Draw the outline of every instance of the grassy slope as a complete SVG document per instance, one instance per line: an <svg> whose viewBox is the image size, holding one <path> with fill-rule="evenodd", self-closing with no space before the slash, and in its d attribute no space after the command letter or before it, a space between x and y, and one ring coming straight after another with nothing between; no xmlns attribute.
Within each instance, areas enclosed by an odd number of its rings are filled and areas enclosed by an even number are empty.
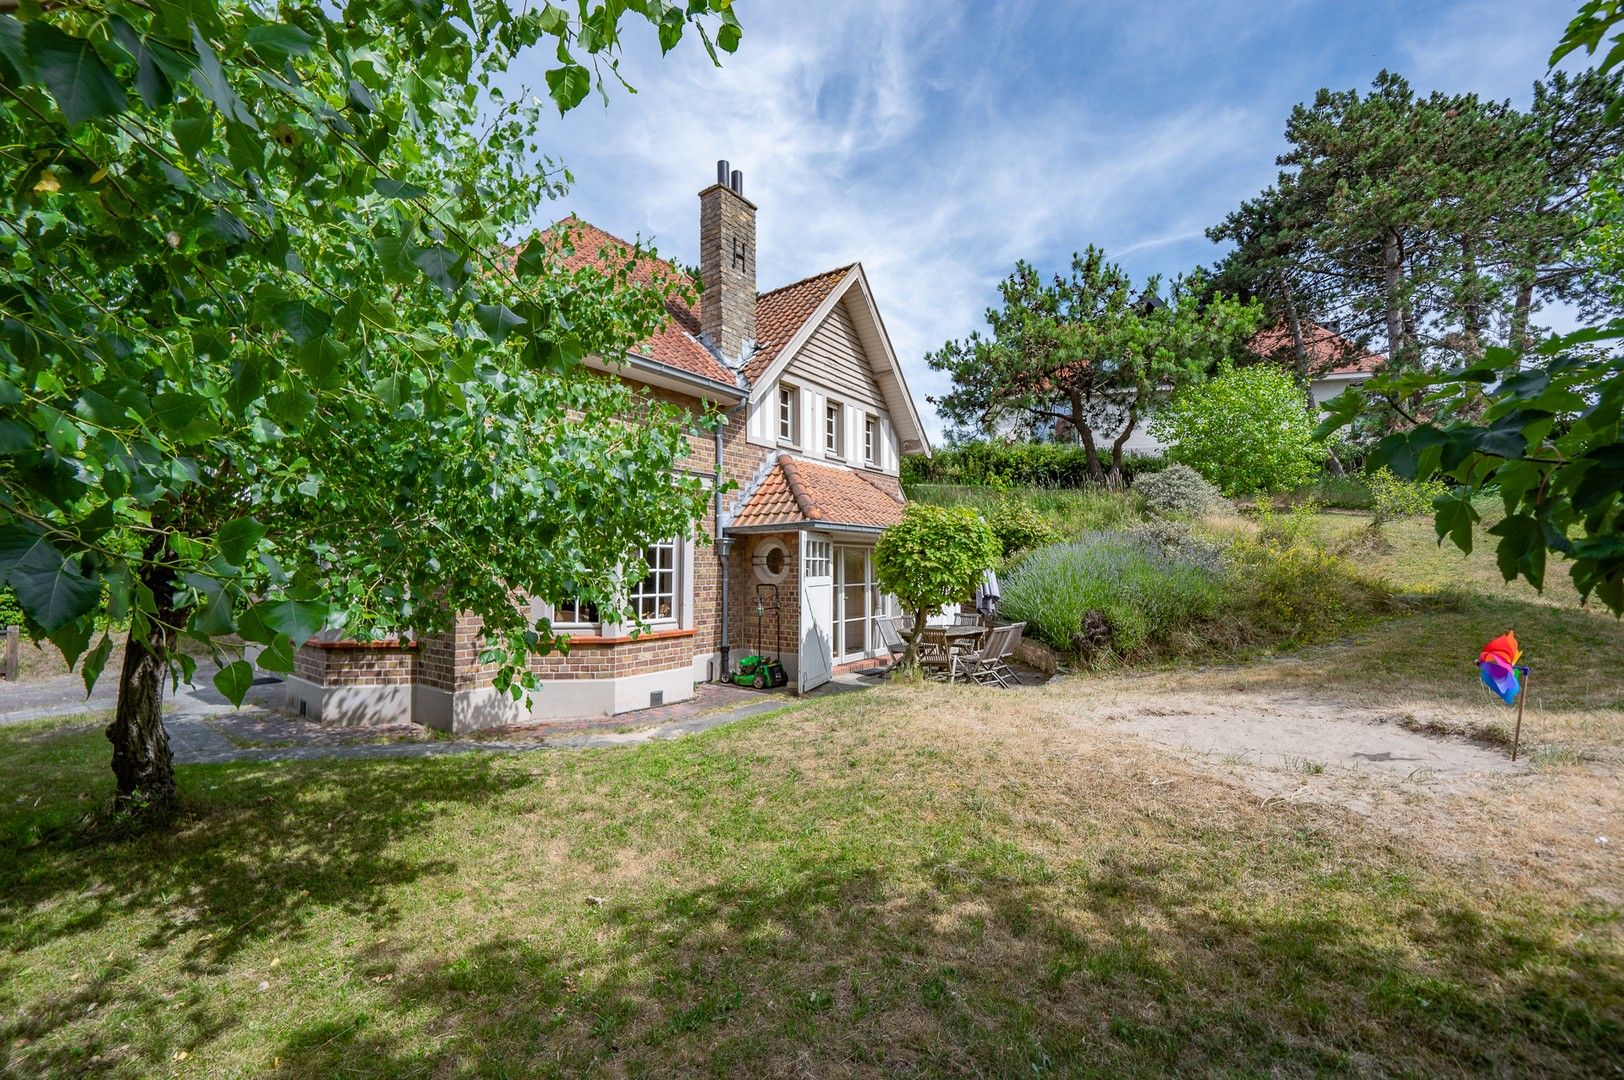
<svg viewBox="0 0 1624 1080"><path fill-rule="evenodd" d="M908 486L909 499L940 505L965 505L984 510L994 507L1006 500L1017 500L1032 508L1065 536L1073 537L1087 530L1131 528L1143 523L1131 500L1120 495L1090 489L990 488L957 485L919 484Z"/></svg>
<svg viewBox="0 0 1624 1080"><path fill-rule="evenodd" d="M891 686L674 742L606 752L468 756L421 761L182 768L189 813L173 834L88 842L73 821L111 788L99 731L51 722L0 731L0 1073L52 1075L83 1069L126 1075L687 1075L695 1072L816 1074L1322 1072L1446 1075L1608 1073L1624 1055L1624 981L1617 910L1592 895L1501 877L1484 861L1443 861L1335 809L1260 801L1144 746L1075 721L1086 681L1038 692ZM1219 680L1297 681L1375 695L1399 682L1442 701L1473 700L1471 661L1486 625L1514 616L1547 689L1530 716L1613 717L1624 694L1619 625L1567 603L1502 597L1487 589L1289 661L1223 670ZM1481 568L1434 564L1418 524L1370 561L1420 582L1477 582ZM1591 735L1616 748L1624 729L1602 724Z"/></svg>

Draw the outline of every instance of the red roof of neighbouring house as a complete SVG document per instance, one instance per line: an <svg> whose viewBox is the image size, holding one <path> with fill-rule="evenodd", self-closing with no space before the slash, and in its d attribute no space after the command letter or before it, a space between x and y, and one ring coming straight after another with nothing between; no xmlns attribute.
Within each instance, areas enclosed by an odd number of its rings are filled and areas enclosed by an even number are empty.
<svg viewBox="0 0 1624 1080"><path fill-rule="evenodd" d="M811 523L881 529L900 522L904 505L900 498L857 470L823 465L788 456L780 457L732 523L733 528Z"/></svg>
<svg viewBox="0 0 1624 1080"><path fill-rule="evenodd" d="M1319 324L1308 322L1302 328L1304 347L1308 357L1308 372L1311 377L1373 373L1386 362L1386 357L1362 348L1350 340ZM1248 343L1248 349L1260 357L1271 360L1294 360L1295 344L1289 327L1283 323L1257 332Z"/></svg>
<svg viewBox="0 0 1624 1080"><path fill-rule="evenodd" d="M758 351L743 365L746 385L760 376L850 269L849 264L758 294L756 305ZM634 355L727 385L739 385L738 375L721 363L699 339L701 327L699 308L674 295L665 302L670 319L660 331L634 351ZM567 271L589 267L618 269L636 250L634 245L573 216L558 223L568 231L572 251L560 260ZM637 253L627 277L640 286L687 279L687 275L668 261L645 253Z"/></svg>

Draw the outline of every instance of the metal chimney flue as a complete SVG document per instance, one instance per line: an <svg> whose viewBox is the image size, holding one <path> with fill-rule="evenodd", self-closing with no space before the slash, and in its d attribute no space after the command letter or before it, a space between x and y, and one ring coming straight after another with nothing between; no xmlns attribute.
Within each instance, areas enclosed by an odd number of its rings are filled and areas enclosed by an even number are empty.
<svg viewBox="0 0 1624 1080"><path fill-rule="evenodd" d="M729 186L729 162L724 159L717 161L717 183L724 186Z"/></svg>
<svg viewBox="0 0 1624 1080"><path fill-rule="evenodd" d="M731 173L731 181L729 185L734 192L742 197L743 193L743 173L739 170L733 170Z"/></svg>

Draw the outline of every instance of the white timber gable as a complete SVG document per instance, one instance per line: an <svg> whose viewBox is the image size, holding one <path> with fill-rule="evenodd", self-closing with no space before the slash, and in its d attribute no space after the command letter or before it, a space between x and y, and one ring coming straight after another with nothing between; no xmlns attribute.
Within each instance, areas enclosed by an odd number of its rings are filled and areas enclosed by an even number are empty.
<svg viewBox="0 0 1624 1080"><path fill-rule="evenodd" d="M751 389L747 438L754 444L796 453L811 458L897 476L902 453L929 453L922 426L859 267L854 268Z"/></svg>

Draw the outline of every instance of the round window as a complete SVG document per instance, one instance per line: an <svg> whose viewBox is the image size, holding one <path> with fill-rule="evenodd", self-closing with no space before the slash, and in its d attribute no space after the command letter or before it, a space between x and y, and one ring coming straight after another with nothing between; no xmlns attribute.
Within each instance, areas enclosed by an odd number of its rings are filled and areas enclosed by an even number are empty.
<svg viewBox="0 0 1624 1080"><path fill-rule="evenodd" d="M752 560L758 580L769 583L778 583L783 581L789 566L789 554L783 543L775 539L766 539L759 543L755 550Z"/></svg>

